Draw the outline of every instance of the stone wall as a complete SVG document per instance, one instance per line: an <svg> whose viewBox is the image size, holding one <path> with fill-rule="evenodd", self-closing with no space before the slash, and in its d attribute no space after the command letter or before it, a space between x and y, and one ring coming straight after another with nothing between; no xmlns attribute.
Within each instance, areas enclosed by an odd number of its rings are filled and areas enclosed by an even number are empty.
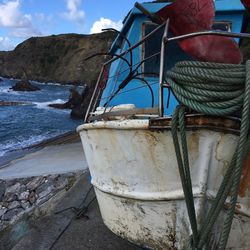
<svg viewBox="0 0 250 250"><path fill-rule="evenodd" d="M60 193L64 190L66 191L71 188L79 177L83 172L82 171L77 173L70 173L58 175L39 176L39 177L17 179L11 180L0 180L0 231L19 220L25 215L32 214L36 208L38 208L42 206L54 198Z"/></svg>

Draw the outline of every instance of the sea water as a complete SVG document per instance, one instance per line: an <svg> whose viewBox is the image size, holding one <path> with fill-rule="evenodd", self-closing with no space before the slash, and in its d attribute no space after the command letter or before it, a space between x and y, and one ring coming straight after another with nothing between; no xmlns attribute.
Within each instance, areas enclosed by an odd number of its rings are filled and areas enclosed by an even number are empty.
<svg viewBox="0 0 250 250"><path fill-rule="evenodd" d="M45 84L31 81L32 84L37 86L42 90L29 92L17 92L10 89L18 80L3 79L4 81L0 82L0 101L26 102L28 105L8 106L0 106L0 157L8 152L26 147L44 140L76 129L77 126L82 123L82 120L74 120L70 118L70 110L62 110L48 107L48 104L55 103L63 103L67 101L69 96L69 89L72 87L58 84Z"/></svg>

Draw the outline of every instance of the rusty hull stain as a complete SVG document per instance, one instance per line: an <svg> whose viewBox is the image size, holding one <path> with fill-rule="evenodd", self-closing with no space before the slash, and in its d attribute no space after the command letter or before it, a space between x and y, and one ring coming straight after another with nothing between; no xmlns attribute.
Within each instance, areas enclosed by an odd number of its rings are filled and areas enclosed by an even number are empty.
<svg viewBox="0 0 250 250"><path fill-rule="evenodd" d="M134 234L131 232L126 222L124 224L124 217L119 217L114 221L116 226L110 227L108 228L113 232L123 238L139 246L157 250L177 250L176 245L175 247L176 242L176 238L175 229L169 226L166 231L164 236L156 238L152 233L150 228L147 227L140 223L140 220L147 216L148 216L142 205L138 204L132 199L121 200L121 205L125 210L130 209L134 210L137 215L132 218L132 221L136 222L140 228L140 230Z"/></svg>
<svg viewBox="0 0 250 250"><path fill-rule="evenodd" d="M197 114L191 114L185 116L185 121L187 130L188 129L194 129L203 128L218 131L226 131L238 134L239 133L240 123L240 119L236 118L227 117L225 118L215 117ZM150 119L149 122L149 128L152 129L171 129L171 121L172 121L171 117L163 117L165 118L160 118Z"/></svg>
<svg viewBox="0 0 250 250"><path fill-rule="evenodd" d="M198 151L199 147L199 137L200 135L196 133L191 133L190 137L188 141L188 148L190 151L191 152L198 152L199 150Z"/></svg>
<svg viewBox="0 0 250 250"><path fill-rule="evenodd" d="M246 158L244 163L242 175L241 180L239 192L239 196L241 197L245 197L246 195L248 190L250 190L250 152L249 152Z"/></svg>
<svg viewBox="0 0 250 250"><path fill-rule="evenodd" d="M139 246L157 250L176 250L178 249L174 246L176 242L175 235L172 231L172 229L170 232L166 232L165 236L160 238L157 240L152 238L152 236L150 232L150 229L144 227L142 228L143 235L136 233L135 237L131 237L129 231L128 227L125 225L121 224L121 220L117 220L117 225L120 225L120 230L117 231L116 229L112 228L111 227L111 231L116 232L114 233L120 236L120 237L125 239Z"/></svg>

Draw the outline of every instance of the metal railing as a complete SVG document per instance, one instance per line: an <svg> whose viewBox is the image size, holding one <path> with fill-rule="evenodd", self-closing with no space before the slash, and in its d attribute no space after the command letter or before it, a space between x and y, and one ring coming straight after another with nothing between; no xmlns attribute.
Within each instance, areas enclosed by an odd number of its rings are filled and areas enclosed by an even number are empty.
<svg viewBox="0 0 250 250"><path fill-rule="evenodd" d="M102 79L102 76L106 67L127 54L131 51L132 51L138 47L150 38L151 38L153 34L154 34L158 31L165 26L166 22L164 22L147 35L142 39L138 42L123 52L102 64L101 70L96 84L87 110L85 116L84 122L88 122L88 118L90 114L90 113L94 112L95 109L98 101L102 92L103 91L99 88L98 90L98 88ZM156 56L160 54L160 50L159 52L145 59L144 61L149 60L152 56ZM140 62L140 63L141 64L143 61ZM133 67L133 66L134 65L130 66Z"/></svg>
<svg viewBox="0 0 250 250"><path fill-rule="evenodd" d="M162 41L161 52L160 59L160 73L159 80L160 78L159 85L159 116L163 118L164 112L164 104L163 106L164 101L163 96L164 88L169 88L169 86L163 83L165 78L164 75L164 70L166 63L166 47L169 42L185 40L186 39L199 36L203 36L207 35L218 36L228 37L235 38L249 38L250 40L250 34L244 33L237 33L221 31L213 31L215 30L196 32L187 34L168 38L169 23L169 19L165 25L164 36L163 34Z"/></svg>
<svg viewBox="0 0 250 250"><path fill-rule="evenodd" d="M169 87L164 81L165 77L164 75L164 71L166 63L166 47L169 42L178 41L194 37L208 35L229 37L236 38L250 38L250 34L244 33L238 33L219 31L206 31L196 32L178 36L172 37L168 37L169 27L169 19L160 25L138 42L123 52L102 64L101 70L90 101L85 117L84 122L88 122L94 119L89 119L90 113L94 112L97 106L99 100L102 93L102 89L98 88L102 79L103 74L106 67L112 64L116 60L120 59L128 53L132 51L150 38L159 30L164 27L164 32L162 37L161 50L159 53L156 53L140 62L139 65L141 65L144 61L148 60L154 56L160 55L160 62L159 85L159 92L158 96L159 100L158 112L159 117L163 117L164 113L164 89ZM134 65L130 66L133 68Z"/></svg>

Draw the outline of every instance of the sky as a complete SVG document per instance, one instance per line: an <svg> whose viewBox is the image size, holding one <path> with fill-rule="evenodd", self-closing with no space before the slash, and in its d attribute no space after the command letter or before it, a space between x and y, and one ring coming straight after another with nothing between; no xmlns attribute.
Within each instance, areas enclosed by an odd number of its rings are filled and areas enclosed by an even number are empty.
<svg viewBox="0 0 250 250"><path fill-rule="evenodd" d="M88 34L100 32L102 28L113 28L120 29L122 25L122 21L128 12L133 6L136 0L0 0L0 50L12 50L18 44L30 37L35 36L45 36L54 34L71 33Z"/></svg>

